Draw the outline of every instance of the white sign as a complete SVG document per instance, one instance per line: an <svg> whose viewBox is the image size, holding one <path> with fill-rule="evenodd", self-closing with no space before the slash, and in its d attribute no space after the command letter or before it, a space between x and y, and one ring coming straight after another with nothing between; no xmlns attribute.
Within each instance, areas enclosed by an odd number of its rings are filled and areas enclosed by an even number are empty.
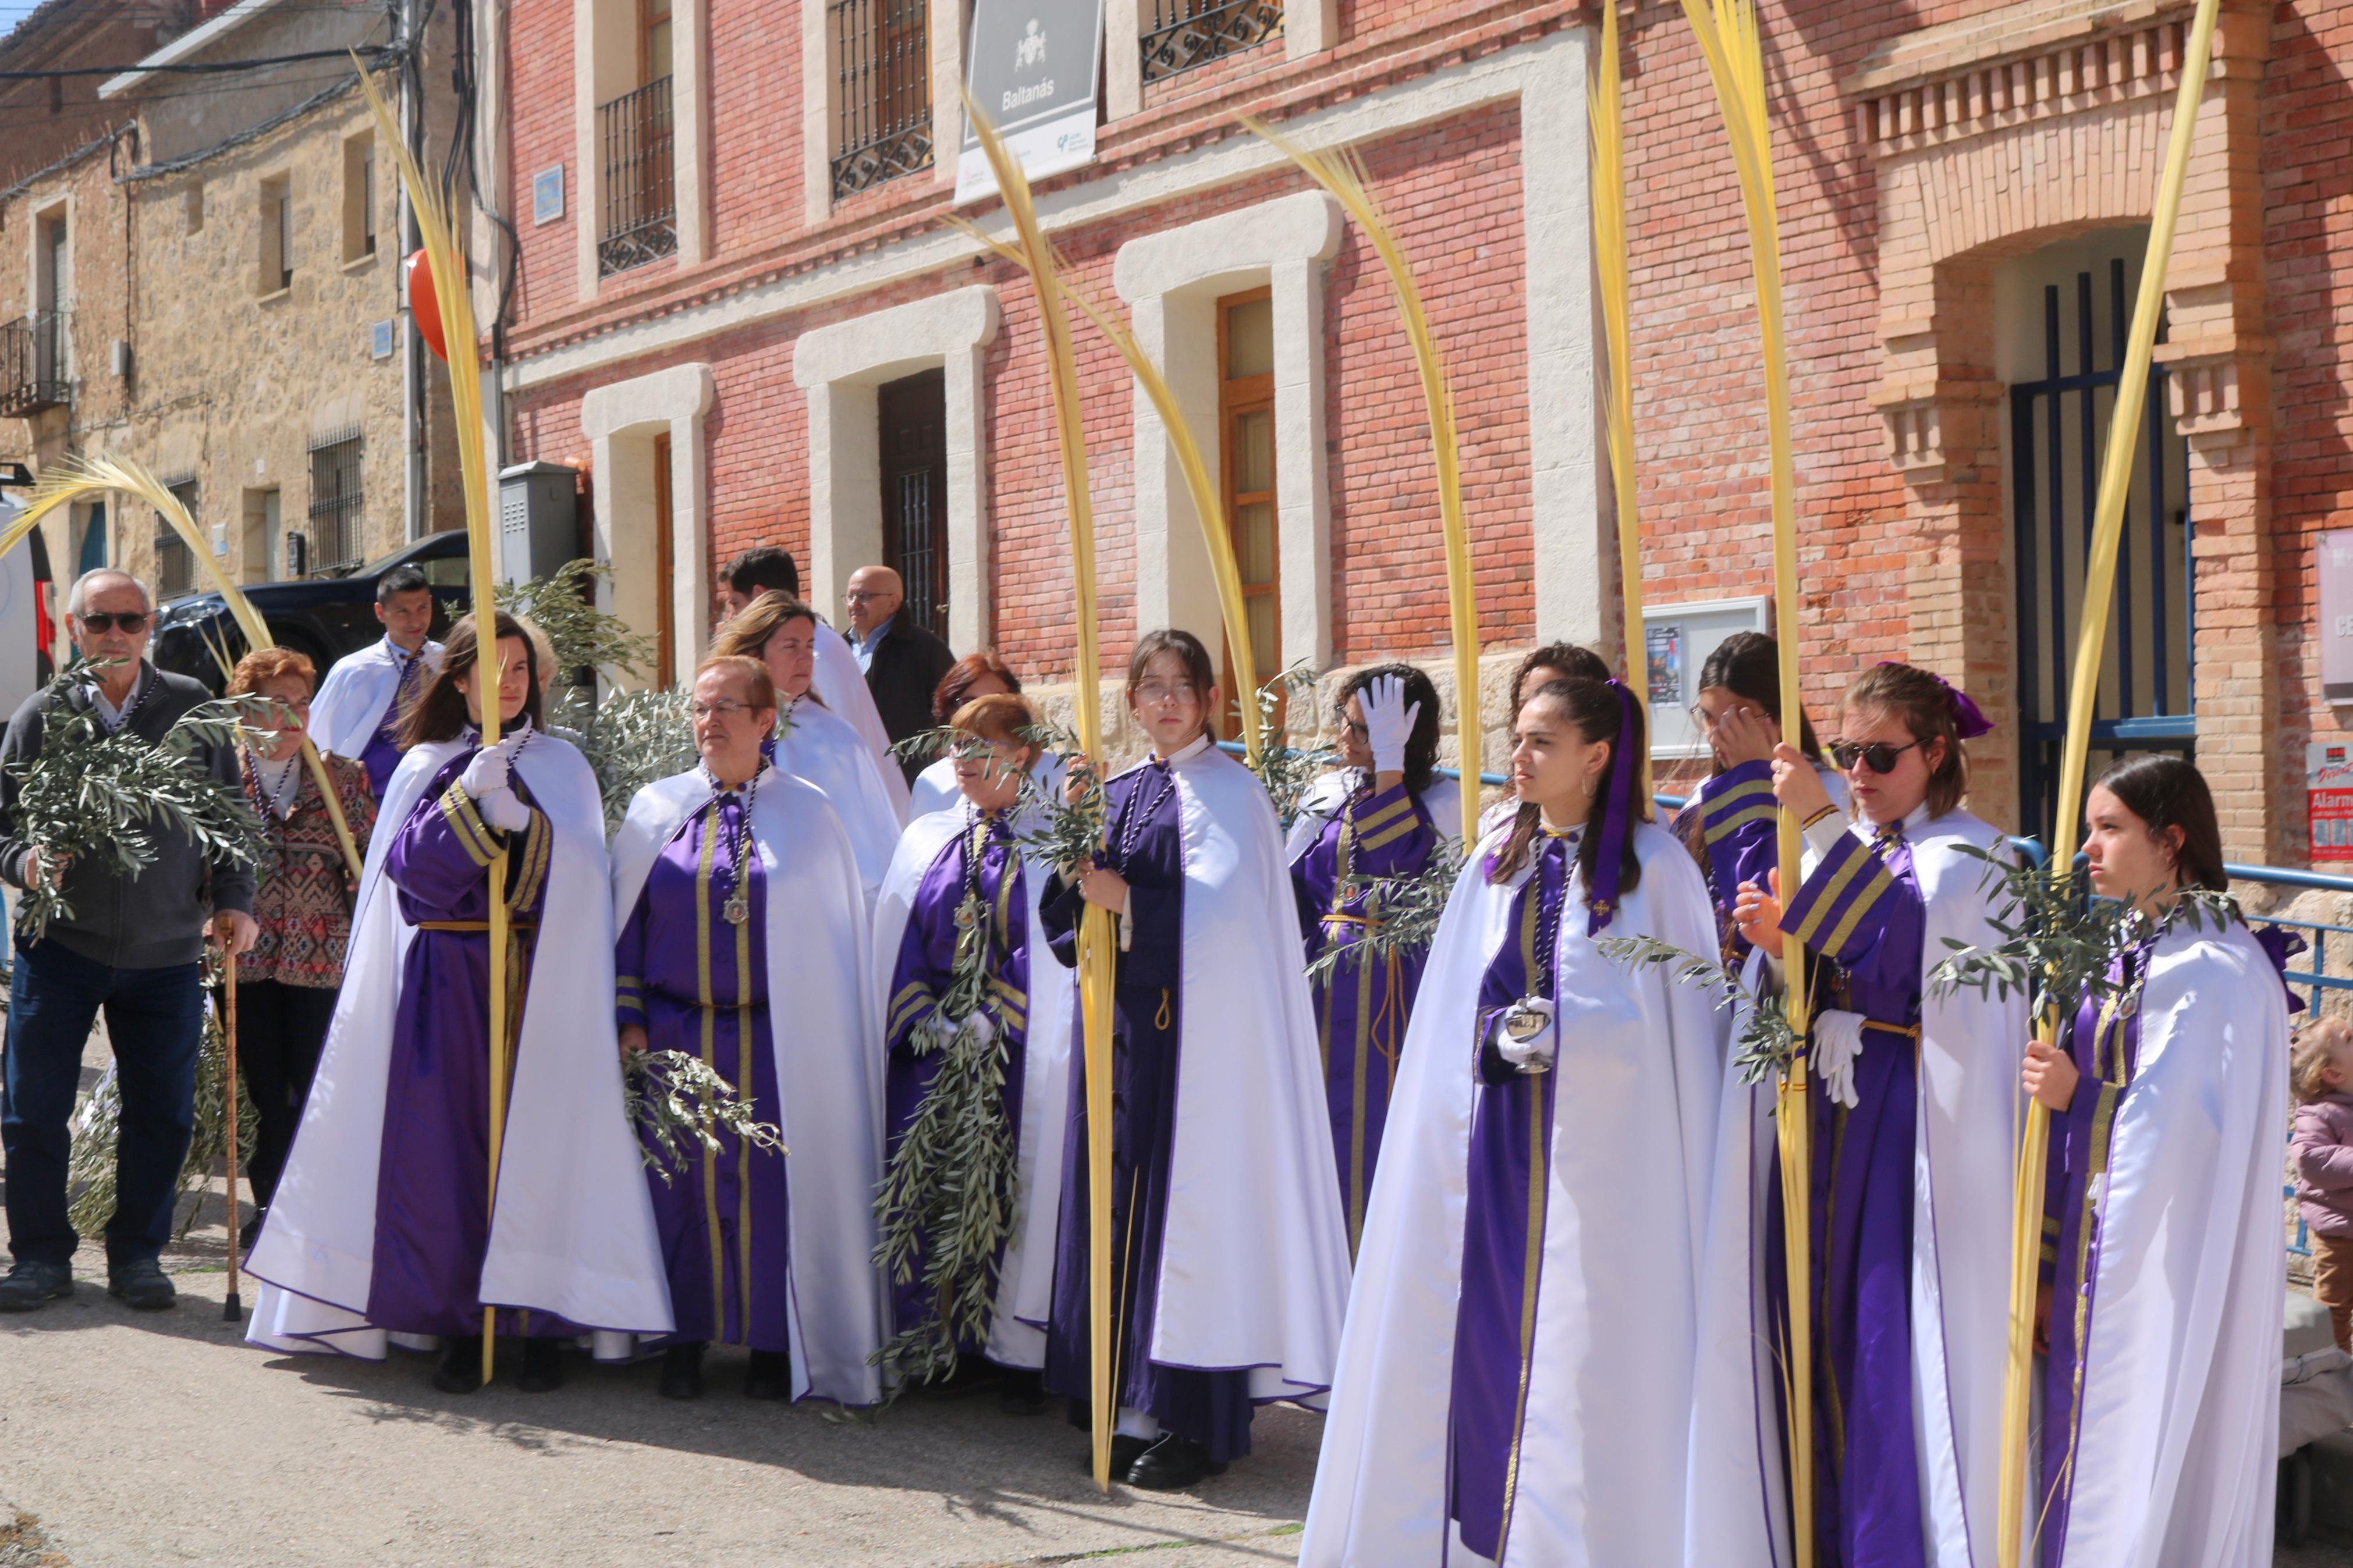
<svg viewBox="0 0 2353 1568"><path fill-rule="evenodd" d="M972 98L998 131L1025 175L1033 182L1091 163L1093 157L1104 21L1103 0L976 0L966 80ZM997 187L973 126L966 124L960 151L955 201L962 204L995 195Z"/></svg>
<svg viewBox="0 0 2353 1568"><path fill-rule="evenodd" d="M1770 599L1762 597L1643 606L1645 677L1649 698L1648 720L1652 758L1661 760L1698 758L1706 755L1706 746L1691 720L1688 709L1697 695L1700 672L1709 655L1727 637L1740 631L1768 631Z"/></svg>

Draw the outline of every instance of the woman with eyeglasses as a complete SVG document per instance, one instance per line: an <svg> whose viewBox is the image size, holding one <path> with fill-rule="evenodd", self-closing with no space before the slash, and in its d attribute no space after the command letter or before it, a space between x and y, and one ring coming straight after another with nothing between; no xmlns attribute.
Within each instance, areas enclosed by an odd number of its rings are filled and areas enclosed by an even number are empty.
<svg viewBox="0 0 2353 1568"><path fill-rule="evenodd" d="M1742 935L1763 952L1779 988L1802 953L1810 990L1810 1331L1816 1519L1791 1524L1782 1492L1782 1427L1775 1357L1788 1314L1778 1152L1767 1131L1718 1149L1722 1185L1703 1287L1702 1361L1694 1447L1692 1563L1782 1560L1789 1529L1812 1530L1819 1561L1848 1563L1990 1561L1994 1550L2010 1247L2010 1213L2025 1001L1968 990L1933 993L1927 974L1958 945L1992 945L1989 861L2011 853L2001 832L1960 807L1967 783L1964 742L1990 728L1968 697L1930 671L1891 661L1864 671L1844 694L1841 738L1829 748L1848 782L1857 816L1848 822L1802 750L1777 743L1772 763L1774 796L1804 823L1803 883L1785 901L1777 871L1738 888L1734 911ZM1754 1178L1727 1196L1737 1172Z"/></svg>
<svg viewBox="0 0 2353 1568"><path fill-rule="evenodd" d="M951 717L961 742L950 761L959 792L956 806L920 817L904 835L878 902L873 949L885 1036L888 1166L881 1202L887 1236L893 1222L923 1235L958 1223L959 1192L980 1187L1010 1226L997 1244L985 1322L959 1321L956 1293L970 1279L929 1279L937 1254L925 1245L896 1262L890 1282L901 1342L891 1359L899 1375L944 1383L971 1356L1000 1367L999 1404L1012 1413L1033 1414L1045 1407L1040 1378L1052 1293L1058 1203L1067 1127L1074 975L1041 951L1038 902L1050 874L1032 865L1019 837L1040 826L1019 793L1041 750L1027 734L1036 721L1022 698L1003 691L967 700ZM942 1058L952 1047L996 1056L997 1091L976 1097L972 1080L946 1081ZM912 1137L933 1121L953 1130L944 1141ZM974 1118L983 1116L1006 1144L976 1134ZM941 1141L949 1145L944 1162L928 1165Z"/></svg>
<svg viewBox="0 0 2353 1568"><path fill-rule="evenodd" d="M1408 664L1390 664L1361 669L1344 684L1336 703L1341 768L1311 785L1288 842L1292 878L1310 964L1333 948L1356 950L1312 990L1324 1060L1325 1093L1352 1252L1358 1241L1401 1046L1427 952L1426 943L1389 955L1365 945L1383 920L1384 884L1422 874L1460 832L1460 795L1454 781L1436 776L1440 702L1429 676Z"/></svg>
<svg viewBox="0 0 2353 1568"><path fill-rule="evenodd" d="M613 933L602 807L595 775L575 748L542 729L535 653L521 625L501 613L484 649L470 616L452 627L441 663L404 720L402 748L360 891L346 973L310 1103L250 1270L263 1283L248 1340L284 1352L329 1352L382 1360L389 1344L442 1351L433 1385L453 1394L480 1387L485 1308L495 1309L494 1333L522 1340L519 1389L540 1394L562 1385L565 1343L593 1333L598 1359L626 1359L635 1334L668 1333L673 1320L639 1154L626 1121L612 1006ZM503 1047L507 1103L491 1203L491 912L493 897L507 910ZM481 745L479 722L491 701L501 714L499 743Z"/></svg>
<svg viewBox="0 0 2353 1568"><path fill-rule="evenodd" d="M1074 967L1083 905L1110 913L1117 944L1111 1205L1116 1422L1111 1472L1147 1490L1187 1488L1250 1451L1252 1407L1270 1399L1313 1400L1329 1386L1348 1283L1348 1250L1323 1099L1314 1029L1275 810L1255 775L1216 747L1209 725L1220 697L1207 648L1187 632L1162 629L1139 637L1126 672L1128 710L1153 747L1145 762L1109 780L1103 852L1042 891L1039 920L1057 961ZM1072 1398L1072 1424L1085 1426L1091 1382L1085 1075L1074 1065L1045 1386Z"/></svg>
<svg viewBox="0 0 2353 1568"><path fill-rule="evenodd" d="M1363 1239L1300 1562L1316 1568L1454 1563L1650 1565L1682 1562L1687 1432L1694 1337L1694 1296L1725 1028L1707 993L1603 951L1609 940L1642 937L1704 952L1715 929L1704 884L1687 853L1649 815L1639 790L1644 732L1641 706L1622 683L1573 679L1535 688L1514 716L1512 772L1519 804L1511 825L1483 837L1454 887L1431 950L1407 1040Z"/></svg>
<svg viewBox="0 0 2353 1568"><path fill-rule="evenodd" d="M326 800L301 756L313 689L313 665L301 653L273 647L250 652L238 661L227 684L226 696L245 700L240 772L247 800L264 827L269 850L258 868L253 914L259 931L254 945L238 962L238 1063L260 1118L248 1171L258 1213L246 1235L248 1244L259 1237L301 1119L343 980L355 891ZM342 815L364 858L371 841L376 805L363 763L322 753Z"/></svg>
<svg viewBox="0 0 2353 1568"><path fill-rule="evenodd" d="M614 840L611 903L617 927L615 1019L621 1052L670 1051L698 1058L738 1090L759 1120L780 1129L786 1152L760 1149L722 1131L716 1149L684 1146L671 1165L646 1171L677 1328L664 1340L659 1394L687 1400L702 1393L705 1351L712 1342L747 1348L746 1395L770 1401L814 1397L850 1406L876 1404L881 1384L868 1358L881 1342L882 1300L871 1258L876 1238L870 1200L879 1168L879 1059L865 987L869 963L864 892L847 837L821 791L770 764L763 752L778 701L766 666L746 656L717 656L703 662L691 689L697 766L638 790Z"/></svg>
<svg viewBox="0 0 2353 1568"><path fill-rule="evenodd" d="M805 603L773 591L761 594L720 629L712 645L711 657L748 657L761 660L769 670L777 698L777 717L767 753L779 769L818 787L831 804L849 836L870 905L890 864L904 824L871 748L848 722L828 709L814 690L818 635L818 614Z"/></svg>
<svg viewBox="0 0 2353 1568"><path fill-rule="evenodd" d="M1018 674L993 651L981 650L958 660L941 679L933 696L933 715L937 725L951 726L955 716L967 703L994 695L1018 695L1022 689ZM911 824L935 812L956 809L964 801L955 756L939 755L918 773L911 786L907 820ZM1061 784L1061 765L1059 759L1040 746L1032 771L1039 791L1060 790Z"/></svg>

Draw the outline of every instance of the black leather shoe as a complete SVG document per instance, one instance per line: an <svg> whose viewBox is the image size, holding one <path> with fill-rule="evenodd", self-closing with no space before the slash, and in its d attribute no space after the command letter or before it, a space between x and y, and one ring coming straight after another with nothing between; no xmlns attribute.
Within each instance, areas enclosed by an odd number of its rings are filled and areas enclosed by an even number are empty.
<svg viewBox="0 0 2353 1568"><path fill-rule="evenodd" d="M1126 1475L1128 1484L1145 1490L1179 1490L1194 1486L1205 1478L1223 1474L1229 1467L1225 1462L1212 1460L1205 1445L1172 1434L1163 1437L1133 1463Z"/></svg>
<svg viewBox="0 0 2353 1568"><path fill-rule="evenodd" d="M784 1352L766 1352L755 1350L751 1352L744 1389L747 1397L764 1400L786 1401L791 1398L791 1372L789 1355Z"/></svg>
<svg viewBox="0 0 2353 1568"><path fill-rule="evenodd" d="M27 1312L39 1310L49 1300L72 1297L74 1286L69 1264L25 1259L16 1261L0 1283L0 1312Z"/></svg>
<svg viewBox="0 0 2353 1568"><path fill-rule="evenodd" d="M666 1399L689 1400L700 1397L703 1391L702 1373L703 1342L675 1343L665 1350L658 1390L659 1394Z"/></svg>
<svg viewBox="0 0 2353 1568"><path fill-rule="evenodd" d="M565 1380L563 1362L563 1342L558 1339L535 1337L525 1339L522 1368L516 1384L520 1391L533 1394L550 1393L561 1387Z"/></svg>
<svg viewBox="0 0 2353 1568"><path fill-rule="evenodd" d="M443 1393L464 1394L477 1391L481 1385L481 1340L478 1334L447 1339L432 1379L433 1386Z"/></svg>
<svg viewBox="0 0 2353 1568"><path fill-rule="evenodd" d="M159 1310L173 1308L176 1302L176 1289L154 1258L132 1258L110 1265L109 1294L123 1300L128 1306L140 1310Z"/></svg>
<svg viewBox="0 0 2353 1568"><path fill-rule="evenodd" d="M1042 1386L1042 1377L1039 1371L1007 1368L1000 1373L998 1394L999 1408L1007 1414L1030 1415L1041 1413L1046 1406L1046 1395Z"/></svg>
<svg viewBox="0 0 2353 1568"><path fill-rule="evenodd" d="M1111 1440L1109 1471L1110 1478L1115 1481L1123 1479L1137 1460L1160 1439L1114 1434ZM1093 1472L1092 1448L1082 1457L1079 1468L1082 1473L1091 1477Z"/></svg>

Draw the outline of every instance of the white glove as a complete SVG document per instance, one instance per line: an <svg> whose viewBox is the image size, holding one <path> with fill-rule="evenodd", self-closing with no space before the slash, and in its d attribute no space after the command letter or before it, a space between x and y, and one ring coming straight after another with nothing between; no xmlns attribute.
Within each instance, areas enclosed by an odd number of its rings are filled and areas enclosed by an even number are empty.
<svg viewBox="0 0 2353 1568"><path fill-rule="evenodd" d="M1403 678L1383 675L1369 683L1358 692L1358 701L1363 713L1368 745L1374 757L1374 773L1403 772L1407 745L1419 714L1419 704L1405 701Z"/></svg>
<svg viewBox="0 0 2353 1568"><path fill-rule="evenodd" d="M1810 1026L1813 1035L1812 1070L1824 1094L1831 1100L1851 1110L1859 1106L1859 1095L1855 1086L1854 1064L1861 1051L1864 1016L1851 1012L1830 1010L1816 1015Z"/></svg>
<svg viewBox="0 0 2353 1568"><path fill-rule="evenodd" d="M511 787L503 784L483 795L473 796L478 812L486 825L501 832L511 833L525 831L530 827L531 816L529 808L514 795Z"/></svg>
<svg viewBox="0 0 2353 1568"><path fill-rule="evenodd" d="M459 781L459 786L466 795L479 804L492 793L505 790L508 785L511 754L502 742L499 746L480 748L469 762Z"/></svg>
<svg viewBox="0 0 2353 1568"><path fill-rule="evenodd" d="M1495 1026L1495 1045L1504 1060L1523 1073L1539 1073L1549 1069L1556 1056L1557 1025L1553 1002L1541 998L1530 998L1518 1005L1527 1014L1541 1016L1543 1025L1534 1035L1516 1040L1506 1025L1512 1015L1510 1008L1499 1016Z"/></svg>

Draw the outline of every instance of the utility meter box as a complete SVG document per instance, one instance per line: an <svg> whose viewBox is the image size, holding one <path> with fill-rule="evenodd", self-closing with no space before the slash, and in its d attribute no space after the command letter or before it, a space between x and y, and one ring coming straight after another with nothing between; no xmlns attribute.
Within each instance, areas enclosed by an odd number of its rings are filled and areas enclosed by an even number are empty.
<svg viewBox="0 0 2353 1568"><path fill-rule="evenodd" d="M544 462L532 462L504 468L500 475L499 550L498 571L501 582L519 583L551 574L577 553L576 511L578 470L571 467Z"/></svg>

